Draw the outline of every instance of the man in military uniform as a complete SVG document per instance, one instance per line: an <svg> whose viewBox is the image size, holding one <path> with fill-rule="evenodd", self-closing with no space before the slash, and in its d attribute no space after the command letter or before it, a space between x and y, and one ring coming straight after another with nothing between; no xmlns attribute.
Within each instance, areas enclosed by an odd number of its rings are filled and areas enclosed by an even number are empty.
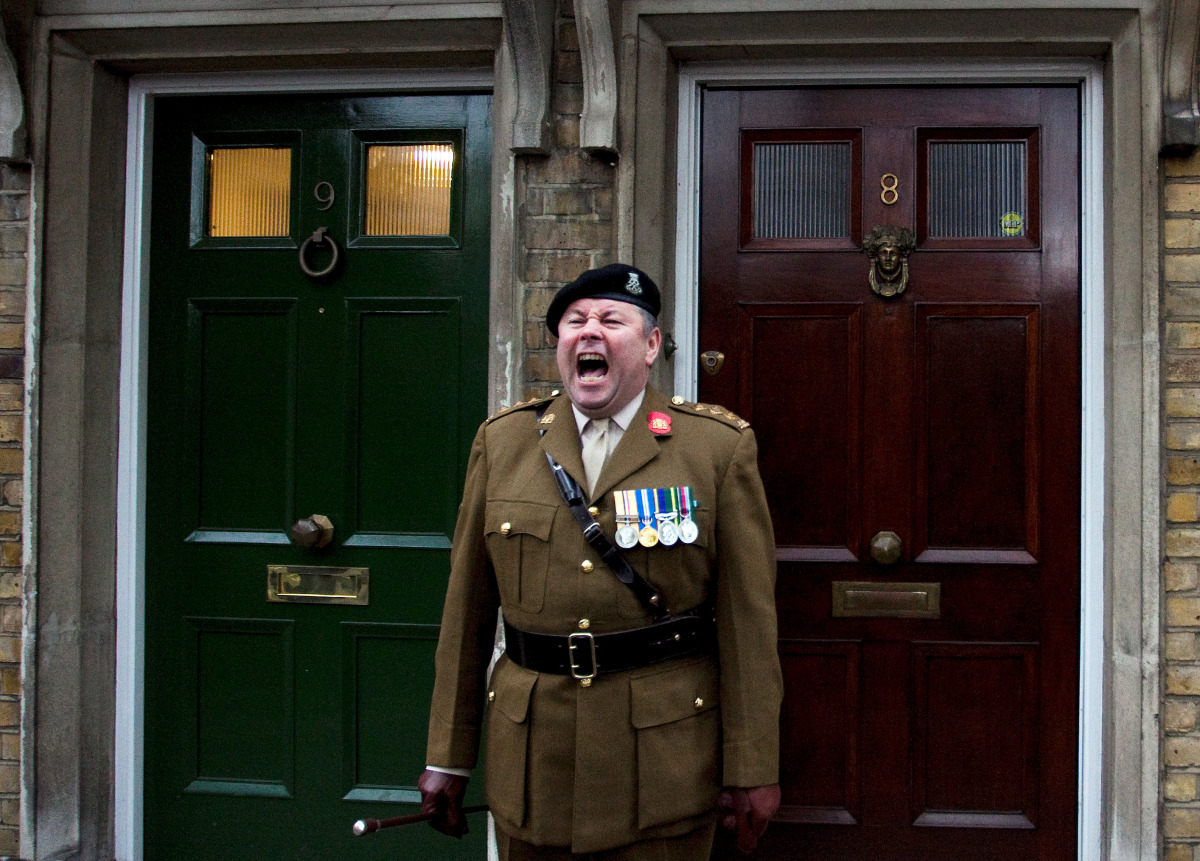
<svg viewBox="0 0 1200 861"><path fill-rule="evenodd" d="M718 407L668 399L646 384L661 343L659 289L644 272L616 263L584 274L558 292L547 313L547 327L557 338L557 363L566 394L513 406L485 421L474 440L455 536L432 703L422 810L435 814L434 826L453 835L465 831L460 803L486 722L486 790L503 859L708 859L717 818L736 832L739 849L751 851L778 805L778 720L783 685L776 649L774 537L757 465L755 436L745 421ZM487 681L498 608L502 611L507 649Z"/></svg>

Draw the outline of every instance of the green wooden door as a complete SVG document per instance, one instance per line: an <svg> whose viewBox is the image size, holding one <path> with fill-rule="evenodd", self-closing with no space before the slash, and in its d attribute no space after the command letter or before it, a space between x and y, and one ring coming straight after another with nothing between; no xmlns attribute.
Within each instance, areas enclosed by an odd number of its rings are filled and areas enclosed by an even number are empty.
<svg viewBox="0 0 1200 861"><path fill-rule="evenodd" d="M155 102L151 218L146 558L145 835L146 861L238 859L483 858L485 821L476 817L471 836L459 844L420 826L358 838L349 831L355 818L415 812L415 780L422 769L434 650L448 569L450 542L470 440L486 409L490 99L486 95L177 98ZM333 521L334 539L322 549L302 549L288 540L288 527L316 513ZM337 568L367 569L364 604L349 573L338 577ZM338 247L337 261L327 240L305 242L322 226Z"/></svg>

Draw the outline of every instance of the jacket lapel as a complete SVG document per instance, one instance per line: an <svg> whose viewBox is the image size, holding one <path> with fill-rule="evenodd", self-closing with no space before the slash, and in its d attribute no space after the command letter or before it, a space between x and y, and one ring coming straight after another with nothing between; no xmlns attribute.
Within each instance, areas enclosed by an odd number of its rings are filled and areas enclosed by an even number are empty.
<svg viewBox="0 0 1200 861"><path fill-rule="evenodd" d="M554 416L550 424L541 424L535 425L538 431L545 427L546 431L540 438L540 447L552 456L586 490L586 478L582 461L580 437L569 398L565 395L561 395L552 402L544 414L542 421Z"/></svg>
<svg viewBox="0 0 1200 861"><path fill-rule="evenodd" d="M670 433L658 435L649 431L648 416L650 412L667 412L669 405L665 398L651 387L647 387L646 394L640 407L622 436L620 442L606 463L598 479L592 499L597 499L656 457L659 452L660 438L669 437Z"/></svg>

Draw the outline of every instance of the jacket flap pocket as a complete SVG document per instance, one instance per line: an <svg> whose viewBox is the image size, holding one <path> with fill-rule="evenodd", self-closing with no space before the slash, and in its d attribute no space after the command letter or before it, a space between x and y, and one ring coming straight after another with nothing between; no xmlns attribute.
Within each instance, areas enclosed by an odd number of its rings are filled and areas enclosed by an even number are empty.
<svg viewBox="0 0 1200 861"><path fill-rule="evenodd" d="M631 678L631 723L638 729L674 722L711 710L717 706L719 694L718 675L714 660L706 657L677 666L672 663L671 669Z"/></svg>
<svg viewBox="0 0 1200 861"><path fill-rule="evenodd" d="M499 533L503 535L529 534L543 541L549 540L557 506L527 501L488 500L485 515L485 533Z"/></svg>
<svg viewBox="0 0 1200 861"><path fill-rule="evenodd" d="M493 679L491 690L495 695L493 705L515 723L523 723L526 719L533 689L538 678L539 673L511 664L501 679Z"/></svg>

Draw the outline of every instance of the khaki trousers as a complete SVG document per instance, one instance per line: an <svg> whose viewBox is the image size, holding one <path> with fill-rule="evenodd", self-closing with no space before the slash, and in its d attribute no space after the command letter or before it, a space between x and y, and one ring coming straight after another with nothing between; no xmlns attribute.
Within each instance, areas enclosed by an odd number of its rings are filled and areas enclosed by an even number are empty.
<svg viewBox="0 0 1200 861"><path fill-rule="evenodd" d="M708 861L711 854L716 824L712 823L678 837L642 841L602 852L579 854L572 853L568 847L538 846L510 837L497 828L496 837L500 861Z"/></svg>

